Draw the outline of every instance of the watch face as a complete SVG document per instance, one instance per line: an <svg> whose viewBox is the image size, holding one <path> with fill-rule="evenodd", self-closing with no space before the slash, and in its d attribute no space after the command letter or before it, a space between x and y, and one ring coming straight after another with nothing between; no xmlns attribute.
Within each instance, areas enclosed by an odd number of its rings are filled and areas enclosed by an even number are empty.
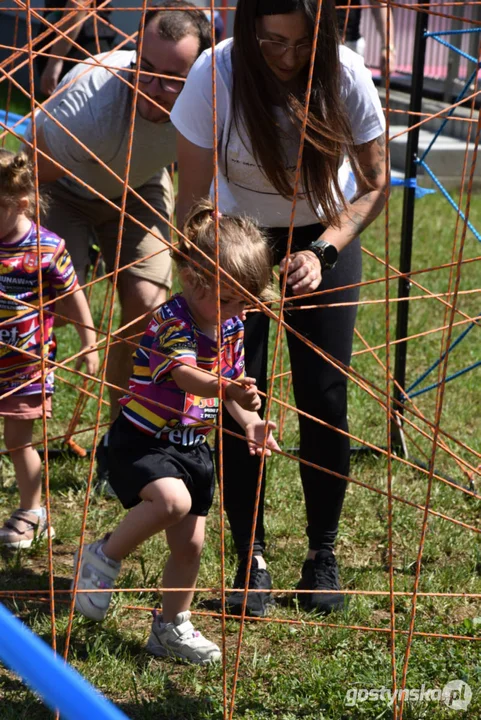
<svg viewBox="0 0 481 720"><path fill-rule="evenodd" d="M328 270L335 266L338 259L338 251L336 247L325 241L320 240L311 244L310 248L317 256L321 264L321 268L324 270Z"/></svg>
<svg viewBox="0 0 481 720"><path fill-rule="evenodd" d="M326 244L323 249L323 253L325 261L328 265L332 265L336 263L338 256L338 252L334 245Z"/></svg>

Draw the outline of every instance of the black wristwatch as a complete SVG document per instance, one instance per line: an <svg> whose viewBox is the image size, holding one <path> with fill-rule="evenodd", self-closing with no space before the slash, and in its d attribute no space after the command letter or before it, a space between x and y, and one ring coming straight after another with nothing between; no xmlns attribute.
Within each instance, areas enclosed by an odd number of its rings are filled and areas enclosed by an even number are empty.
<svg viewBox="0 0 481 720"><path fill-rule="evenodd" d="M308 249L314 252L320 263L322 272L334 268L338 259L338 251L335 246L322 239L318 239L309 245Z"/></svg>

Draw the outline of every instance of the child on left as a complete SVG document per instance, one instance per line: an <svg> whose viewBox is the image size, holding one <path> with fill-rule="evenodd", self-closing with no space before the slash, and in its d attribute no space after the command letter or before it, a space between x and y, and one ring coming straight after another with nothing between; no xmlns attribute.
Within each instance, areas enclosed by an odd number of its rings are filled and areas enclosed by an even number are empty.
<svg viewBox="0 0 481 720"><path fill-rule="evenodd" d="M94 375L98 372L99 360L96 344L96 335L86 297L81 289L71 293L78 283L64 240L42 227L36 226L32 219L35 214L35 191L33 169L25 152L16 154L0 148L0 414L4 419L4 441L14 466L21 504L0 529L0 546L12 548L29 548L35 539L48 537L46 511L42 504L42 468L40 456L32 445L33 423L44 415L51 418L51 400L54 388L52 371L47 373L44 380L46 396L45 407L42 402L41 351L46 359L54 355L53 317L50 304L43 312L43 347L38 306L41 298L46 302L69 293L63 300L62 311L76 326L84 354L77 360L76 370L85 362L87 374ZM38 238L41 258L41 284L39 273ZM50 525L50 538L56 534Z"/></svg>

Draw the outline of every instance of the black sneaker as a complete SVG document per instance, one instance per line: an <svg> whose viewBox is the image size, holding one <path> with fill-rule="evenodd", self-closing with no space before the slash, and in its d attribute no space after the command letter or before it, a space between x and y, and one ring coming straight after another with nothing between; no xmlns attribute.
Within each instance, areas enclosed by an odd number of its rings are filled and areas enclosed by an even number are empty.
<svg viewBox="0 0 481 720"><path fill-rule="evenodd" d="M246 615L257 617L265 617L269 612L269 607L276 605L271 593L264 592L261 593L249 591L247 596L246 611ZM272 582L269 572L265 569L259 568L257 559L253 556L251 567L249 583L248 588L254 590L272 590ZM241 614L245 594L241 591L236 591L226 597L226 612L237 615ZM239 564L234 582L234 588L243 588L245 583L247 564L247 559L243 559Z"/></svg>
<svg viewBox="0 0 481 720"><path fill-rule="evenodd" d="M296 587L300 590L340 590L337 561L332 550L319 550L316 554L315 559L306 560L303 565L301 579ZM327 614L344 608L345 596L338 593L325 593L319 594L299 593L296 598L303 609L310 612L314 611L320 613Z"/></svg>

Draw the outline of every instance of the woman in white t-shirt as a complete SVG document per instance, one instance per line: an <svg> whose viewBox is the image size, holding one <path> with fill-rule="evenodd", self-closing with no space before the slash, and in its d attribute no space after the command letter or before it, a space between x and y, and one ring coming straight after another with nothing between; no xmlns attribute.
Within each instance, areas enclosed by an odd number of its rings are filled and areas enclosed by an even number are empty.
<svg viewBox="0 0 481 720"><path fill-rule="evenodd" d="M323 425L300 414L300 458L300 472L306 501L308 548L298 588L302 590L333 590L332 594L298 593L304 608L326 612L343 607L334 547L349 471L345 368L349 367L361 269L359 234L381 212L386 196L386 162L383 113L375 87L361 57L339 44L334 0L323 0L299 190L297 197L291 253L286 261L294 183L318 0L238 0L233 37L215 47L218 144L219 210L224 213L245 213L256 218L269 235L281 272L287 272L288 295L305 297L291 300L285 314L285 322L310 343L310 347L287 331L295 399L299 410L322 421ZM170 116L178 131L179 195L177 213L179 228L192 202L210 192L213 175L212 50L203 53L194 66ZM233 587L244 587L258 476L258 458L252 458L243 442L225 433L223 439L225 505L240 561ZM265 549L262 488L246 612L263 617L273 601L268 591L272 585L263 555ZM257 379L259 390L266 390L268 331L269 319L261 313L252 313L246 323L246 374ZM227 610L240 611L243 597L241 592L227 596ZM295 310L295 304L315 306L307 310ZM225 417L225 427L240 431ZM310 299L304 295L318 290Z"/></svg>

